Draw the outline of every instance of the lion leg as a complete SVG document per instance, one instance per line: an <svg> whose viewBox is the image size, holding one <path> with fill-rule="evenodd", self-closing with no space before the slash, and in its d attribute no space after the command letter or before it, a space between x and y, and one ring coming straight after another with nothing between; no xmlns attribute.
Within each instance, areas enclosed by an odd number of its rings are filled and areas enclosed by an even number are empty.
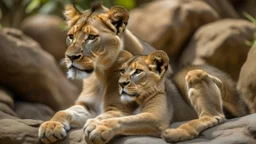
<svg viewBox="0 0 256 144"><path fill-rule="evenodd" d="M212 76L208 74L202 70L198 69L196 70L192 70L188 72L185 78L186 83L187 87L188 98L191 104L196 111L198 115L199 119L192 120L182 125L175 129L168 129L163 132L162 136L166 141L171 142L183 141L195 138L199 135L201 131L214 126L224 121L225 117L222 108L221 90L222 86L222 82L216 77Z"/></svg>
<svg viewBox="0 0 256 144"><path fill-rule="evenodd" d="M71 129L71 128L82 127L88 118L94 117L94 114L90 112L89 111L84 105L78 104L77 104L65 110L58 111L50 120L45 122L40 126L38 134L40 140L44 143L52 143L62 139L67 136L67 131Z"/></svg>

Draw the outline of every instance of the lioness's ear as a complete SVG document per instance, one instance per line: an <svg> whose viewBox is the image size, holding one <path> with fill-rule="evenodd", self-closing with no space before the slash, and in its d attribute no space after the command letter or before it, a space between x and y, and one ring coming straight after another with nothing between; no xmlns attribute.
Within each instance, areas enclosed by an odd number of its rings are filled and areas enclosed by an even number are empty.
<svg viewBox="0 0 256 144"><path fill-rule="evenodd" d="M79 18L80 18L81 14L73 5L69 4L65 6L64 15L66 19L66 24L67 22L68 27L72 27Z"/></svg>
<svg viewBox="0 0 256 144"><path fill-rule="evenodd" d="M148 56L146 60L146 62L148 65L151 71L152 71L160 75L160 77L164 77L163 76L167 70L168 68L169 60L168 56L165 52L161 50L158 50L154 52L149 55Z"/></svg>
<svg viewBox="0 0 256 144"><path fill-rule="evenodd" d="M103 14L99 15L100 19L101 17L103 21L117 34L122 33L125 29L128 22L129 17L129 13L128 13L127 9L123 8L125 7L119 6L114 6L105 14Z"/></svg>

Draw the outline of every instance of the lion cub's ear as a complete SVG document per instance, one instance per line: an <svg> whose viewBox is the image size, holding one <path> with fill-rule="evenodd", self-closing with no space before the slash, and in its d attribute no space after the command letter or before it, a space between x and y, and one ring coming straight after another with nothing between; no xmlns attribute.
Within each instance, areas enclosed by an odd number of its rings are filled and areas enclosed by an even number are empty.
<svg viewBox="0 0 256 144"><path fill-rule="evenodd" d="M119 6L113 6L106 14L102 14L98 16L111 28L112 32L113 31L117 34L122 33L125 29L128 22L129 17L129 13L128 13L127 9L123 8L125 7Z"/></svg>
<svg viewBox="0 0 256 144"><path fill-rule="evenodd" d="M81 14L72 4L69 4L65 6L65 8L64 13L63 13L66 19L66 24L67 22L68 27L72 27L79 18L80 18Z"/></svg>
<svg viewBox="0 0 256 144"><path fill-rule="evenodd" d="M161 50L158 50L154 52L147 56L146 62L148 65L150 70L160 75L160 77L163 77L168 68L169 60L168 56L165 52Z"/></svg>

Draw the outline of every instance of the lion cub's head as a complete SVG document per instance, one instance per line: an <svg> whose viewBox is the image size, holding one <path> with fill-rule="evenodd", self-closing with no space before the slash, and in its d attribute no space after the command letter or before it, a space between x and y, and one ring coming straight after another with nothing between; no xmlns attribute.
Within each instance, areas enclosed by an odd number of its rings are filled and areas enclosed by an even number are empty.
<svg viewBox="0 0 256 144"><path fill-rule="evenodd" d="M134 56L131 58L121 66L120 71L121 75L118 82L119 82L119 92L121 97L121 101L126 103L135 101L139 102L139 99L143 99L152 95L162 90L164 86L164 82L165 72L167 71L168 67L169 59L166 53L160 50L158 50L146 56Z"/></svg>
<svg viewBox="0 0 256 144"><path fill-rule="evenodd" d="M72 79L82 79L90 76L93 72L97 71L102 71L106 70L111 67L116 60L119 53L122 49L122 42L118 35L123 33L126 27L129 17L128 11L124 8L120 6L115 6L109 9L109 10L99 4L94 4L91 9L81 12L77 11L77 9L71 5L66 5L64 14L66 18L66 22L69 28L66 42L67 44L67 49L65 53L65 62L68 69L68 77Z"/></svg>

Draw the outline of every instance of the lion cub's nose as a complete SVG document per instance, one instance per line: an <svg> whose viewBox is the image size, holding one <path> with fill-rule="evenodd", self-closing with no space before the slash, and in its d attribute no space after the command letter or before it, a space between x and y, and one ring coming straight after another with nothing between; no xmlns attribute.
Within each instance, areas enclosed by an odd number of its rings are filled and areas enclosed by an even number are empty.
<svg viewBox="0 0 256 144"><path fill-rule="evenodd" d="M127 81L121 81L123 82L119 82L119 85L123 88L130 83Z"/></svg>

